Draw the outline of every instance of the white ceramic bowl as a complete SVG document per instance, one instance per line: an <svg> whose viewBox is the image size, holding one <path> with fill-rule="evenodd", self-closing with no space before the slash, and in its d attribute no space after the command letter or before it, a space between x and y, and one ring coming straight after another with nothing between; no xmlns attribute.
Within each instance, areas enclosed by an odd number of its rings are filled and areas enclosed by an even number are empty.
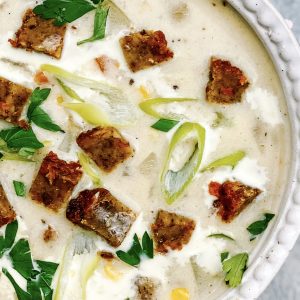
<svg viewBox="0 0 300 300"><path fill-rule="evenodd" d="M255 31L264 44L270 55L280 77L282 86L285 93L288 108L292 131L292 149L291 168L289 174L289 182L286 188L278 216L277 221L274 225L269 235L262 239L255 251L251 254L249 268L245 274L243 283L238 289L229 291L222 299L257 299L277 273L297 240L300 230L300 169L299 165L300 115L300 50L297 42L285 21L268 0L227 0L244 18Z"/></svg>

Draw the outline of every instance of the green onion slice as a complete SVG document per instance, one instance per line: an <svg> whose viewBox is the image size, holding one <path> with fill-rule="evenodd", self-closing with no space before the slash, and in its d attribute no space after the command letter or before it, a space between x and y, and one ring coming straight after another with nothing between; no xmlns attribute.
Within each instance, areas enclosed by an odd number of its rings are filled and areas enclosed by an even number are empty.
<svg viewBox="0 0 300 300"><path fill-rule="evenodd" d="M80 102L85 102L74 90L67 85L61 80L58 78L56 78L57 81L66 94L70 97Z"/></svg>
<svg viewBox="0 0 300 300"><path fill-rule="evenodd" d="M122 125L132 124L135 120L137 116L137 112L135 106L127 98L123 91L120 89L103 81L99 81L84 77L68 71L56 66L48 64L43 64L40 69L43 71L48 72L52 74L61 80L64 80L72 83L76 85L86 87L97 91L108 99L107 104L109 108L109 113L112 123ZM70 96L70 93L77 98L81 98L75 93L75 94L69 89L67 89ZM91 111L92 109L90 105L87 109ZM100 113L100 108L98 108L96 113ZM80 110L82 108L75 107ZM94 116L91 118L94 119Z"/></svg>
<svg viewBox="0 0 300 300"><path fill-rule="evenodd" d="M140 103L139 106L142 111L149 115L159 119L169 119L170 117L174 119L178 118L179 120L183 118L182 117L176 114L163 115L156 110L155 111L155 106L163 104L168 104L176 102L184 102L195 101L199 101L198 99L190 98L153 98Z"/></svg>
<svg viewBox="0 0 300 300"><path fill-rule="evenodd" d="M213 162L201 170L202 173L208 171L212 171L217 168L225 166L230 166L234 169L241 160L245 157L246 153L243 151L237 151L237 152L219 159Z"/></svg>
<svg viewBox="0 0 300 300"><path fill-rule="evenodd" d="M102 125L106 125L110 124L108 117L105 112L102 111L99 106L96 105L91 103L68 103L64 102L63 101L62 106L75 112L80 115L80 117L88 123L92 125L96 125L97 126Z"/></svg>
<svg viewBox="0 0 300 300"><path fill-rule="evenodd" d="M162 189L167 203L172 204L185 190L189 185L198 171L201 164L205 143L206 132L204 128L200 125L196 123L187 122L180 126L173 136L169 147L166 160L164 164L163 170L161 175L161 179ZM178 144L192 132L196 132L196 142L195 149L193 153L189 159L182 168L181 170L175 172L169 169L170 162L174 151Z"/></svg>

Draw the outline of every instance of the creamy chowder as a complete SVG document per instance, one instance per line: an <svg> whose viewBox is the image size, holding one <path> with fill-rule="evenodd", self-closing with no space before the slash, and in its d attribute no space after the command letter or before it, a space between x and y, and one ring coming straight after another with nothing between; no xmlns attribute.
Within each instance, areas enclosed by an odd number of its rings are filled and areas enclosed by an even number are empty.
<svg viewBox="0 0 300 300"><path fill-rule="evenodd" d="M30 89L51 87L51 92L42 107L65 132L53 132L32 124L33 131L44 147L36 151L34 163L3 159L0 163L0 181L8 199L16 213L19 226L17 237L28 239L33 259L54 262L59 264L52 283L54 294L53 299L91 300L160 299L216 299L228 289L224 281L225 275L220 257L221 253L229 252L230 257L242 253L251 254L258 244L261 236L253 240L247 229L250 224L263 218L265 212L277 215L287 178L290 153L290 129L284 95L278 76L265 48L248 25L225 1L195 0L158 1L119 0L113 1L123 13L112 6L108 17L105 38L78 46L77 42L91 35L95 12L91 11L67 26L62 55L59 59L40 53L15 48L8 42L20 28L25 11L36 6L36 1L16 1L0 0L0 76ZM121 245L115 248L98 235L75 225L66 218L66 205L56 213L32 200L29 191L45 156L52 150L62 160L77 162L80 150L75 139L80 133L95 128L77 113L65 107L61 102L68 97L51 72L43 71L48 80L45 84L37 84L34 79L43 64L51 64L87 78L108 83L118 88L126 97L127 103L112 104L97 90L72 82L66 84L88 103L100 106L109 112L111 122L129 143L134 153L110 173L97 170L104 188L136 214L136 218ZM186 122L198 123L205 129L206 135L202 161L192 181L172 204L168 204L162 192L161 175L173 135ZM154 252L153 260L143 255L139 264L133 267L116 257L117 250L129 251L135 234L141 239L146 230L151 236L152 227L159 209L185 216L194 221L195 227L188 242L179 250L170 250L165 253ZM162 30L174 57L169 60L133 73L126 63L120 43L121 37L144 30ZM212 56L228 61L242 71L250 82L239 103L225 105L206 101L206 87L209 80L210 63ZM229 223L223 222L216 212L215 198L209 191L210 182L223 183L227 181L238 182L259 190L260 194ZM151 128L157 119L141 110L138 105L149 98L192 98L198 101L174 102L157 105L156 110L160 115L177 114L179 123L167 133ZM193 153L195 144L193 133L184 139L171 155L169 168L174 172L182 169ZM210 163L238 151L243 151L245 155L234 168L224 165L207 172L200 171ZM83 167L83 175L67 200L76 198L81 191L95 188L95 183ZM138 298L137 278L151 278L155 292L153 298ZM22 289L26 291L26 280L15 270L7 251L0 260L0 267L8 269ZM11 300L16 298L15 290L6 276L0 275L0 299ZM94 59L105 55L113 65L102 72ZM23 182L27 191L24 197L17 197L13 181ZM101 251L112 253L115 257L112 261L96 256ZM74 250L82 240L93 245L82 251ZM45 242L45 232L50 225L56 236ZM215 233L227 235L233 239L208 237ZM13 126L5 121L0 121L1 130ZM0 236L6 230L4 225L0 230ZM27 105L22 113L25 117Z"/></svg>

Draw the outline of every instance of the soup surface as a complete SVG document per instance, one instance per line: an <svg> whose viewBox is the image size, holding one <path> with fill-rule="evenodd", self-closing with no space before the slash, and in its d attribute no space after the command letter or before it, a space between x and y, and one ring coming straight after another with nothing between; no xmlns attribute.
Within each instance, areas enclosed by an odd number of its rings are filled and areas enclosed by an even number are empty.
<svg viewBox="0 0 300 300"><path fill-rule="evenodd" d="M76 43L92 35L95 9L67 25L61 58L14 47L8 40L15 39L15 34L22 25L22 19L27 9L37 6L36 1L16 1L0 0L0 77L33 90L38 87L52 90L41 107L62 130L56 132L45 129L32 121L32 129L37 138L44 146L36 151L31 162L10 159L5 154L0 164L0 181L7 197L16 214L19 227L16 240L23 238L29 241L32 258L59 264L52 283L55 299L102 299L106 300L145 299L216 299L228 289L224 279L227 273L219 255L228 252L229 258L242 253L251 255L262 235L253 236L247 229L254 221L263 220L266 213L277 215L287 176L290 152L290 129L283 91L275 69L265 49L253 31L225 1L213 0L175 0L171 1L147 0L118 0L109 10L105 38L80 45ZM45 156L52 151L62 160L77 162L81 152L82 174L69 190L67 201L56 211L34 200L33 185ZM117 229L108 232L112 237L103 236L95 223L91 225L88 220L78 226L66 218L66 209L71 211L69 199L77 199L79 207L84 200L78 197L80 192L102 187L133 213L129 226L124 219L115 219L114 213L107 215L106 225ZM93 166L95 158L86 148L90 140L83 139L81 146L76 139L80 134L98 126L105 128L109 125L116 129L115 134L127 152L116 167L109 171ZM226 104L207 101L207 87L212 57L223 63L228 62L242 73L240 83L246 87L241 96L241 102ZM158 64L149 58L147 67L137 71L138 63L130 67L120 43L123 37L138 32L151 35L151 30L163 32L167 43L168 53ZM250 200L244 195L244 204L239 214L227 217L221 212L222 207L229 215L234 208L222 201L226 183L240 183L256 195ZM140 262L133 266L119 254L130 250L135 233L140 240L146 231L154 242L154 256L140 253ZM45 63L57 66L75 74L106 84L104 90L80 79L76 81L53 72L53 68L40 70ZM6 268L25 292L27 280L16 271L7 250L0 260L0 269ZM156 233L165 226L156 219L159 211L174 213L170 218L184 217L180 226L166 228L163 238ZM0 277L0 299L15 300L15 289L3 273ZM214 161L238 152L242 157L234 162L234 168L227 162L209 170L203 169ZM154 98L172 99L165 103L160 99L155 107L156 118L138 105ZM177 125L166 132L150 127L160 119L173 119ZM57 76L65 86L73 89L84 102L73 99L57 81ZM22 182L25 186L25 196L18 196L13 181ZM120 225L127 227L123 241L117 231ZM186 179L185 172L194 166L195 170L191 180ZM180 193L171 199L167 194L174 186ZM69 107L67 103L92 104L88 111L86 106ZM2 130L13 127L3 119L0 124ZM182 138L172 150L177 132L182 133ZM82 156L92 170L93 177L82 162ZM193 128L188 134L184 127L189 121ZM69 179L63 179L63 184L56 189L64 190ZM205 132L205 138L197 136L199 128ZM232 97L232 90L226 89L223 95ZM189 98L191 101L171 101L179 98ZM99 218L102 211L97 210L93 218ZM21 115L26 118L27 103ZM4 235L6 226L1 226L0 233ZM165 247L166 236L172 241ZM183 188L179 188L181 180L187 185ZM37 189L47 192L41 184ZM101 119L99 109L106 114ZM59 167L57 176L63 176ZM134 49L130 48L128 54L134 53ZM169 150L170 162L166 163ZM204 146L203 159L200 151ZM220 190L212 192L214 186Z"/></svg>

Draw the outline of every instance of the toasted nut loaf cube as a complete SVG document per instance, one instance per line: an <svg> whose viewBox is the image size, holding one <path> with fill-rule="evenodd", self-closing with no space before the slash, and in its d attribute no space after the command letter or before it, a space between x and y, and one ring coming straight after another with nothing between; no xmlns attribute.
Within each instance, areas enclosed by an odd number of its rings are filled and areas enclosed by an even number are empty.
<svg viewBox="0 0 300 300"><path fill-rule="evenodd" d="M16 215L7 198L4 190L1 184L0 187L0 228L3 226L8 224L12 222L16 219Z"/></svg>
<svg viewBox="0 0 300 300"><path fill-rule="evenodd" d="M16 33L15 40L9 40L13 47L20 48L24 48L28 51L32 51L41 52L59 59L61 56L62 51L64 42L64 38L66 30L66 26L55 26L52 19L48 20L43 19L38 16L30 9L28 9L25 14L23 18L23 22L21 27Z"/></svg>
<svg viewBox="0 0 300 300"><path fill-rule="evenodd" d="M56 212L65 204L71 195L74 188L78 183L82 176L82 172L80 164L76 162L67 162L58 158L57 154L50 152L44 159L42 163L38 173L32 185L29 193L32 199L42 204L48 208Z"/></svg>
<svg viewBox="0 0 300 300"><path fill-rule="evenodd" d="M140 276L136 279L135 284L137 288L137 300L155 300L157 299L156 295L157 283L152 279L148 277L140 277Z"/></svg>
<svg viewBox="0 0 300 300"><path fill-rule="evenodd" d="M166 39L164 33L161 31L149 31L143 30L143 31L131 34L120 39L120 43L123 53L128 65L132 72L136 72L150 67L161 63L169 60L174 57L174 53L168 48Z"/></svg>
<svg viewBox="0 0 300 300"><path fill-rule="evenodd" d="M127 140L124 139L117 129L113 127L96 127L96 128L80 134L77 139L77 143L95 162L102 170L106 172L110 172L132 155L133 151L129 144Z"/></svg>
<svg viewBox="0 0 300 300"><path fill-rule="evenodd" d="M101 188L90 190L85 190L80 193L78 197L70 201L67 208L66 215L69 220L75 224L94 232L106 240L111 246L116 247L120 246L127 234L136 218L135 213L129 208L115 198L108 190Z"/></svg>
<svg viewBox="0 0 300 300"><path fill-rule="evenodd" d="M18 84L12 82L0 76L0 118L8 122L18 125L18 123L25 105L27 102L32 92L33 91Z"/></svg>
<svg viewBox="0 0 300 300"><path fill-rule="evenodd" d="M214 205L217 209L217 213L221 218L224 222L229 223L247 207L257 196L261 194L262 191L256 188L253 188L245 185L240 182L233 182L227 181L222 184L215 182L211 182L209 185L209 193L214 196L218 198L218 199L214 201Z"/></svg>
<svg viewBox="0 0 300 300"><path fill-rule="evenodd" d="M206 97L208 102L214 103L225 104L229 104L241 102L243 94L249 85L249 81L240 69L236 67L231 65L230 61L225 61L220 59L212 58L210 68L209 82L206 89Z"/></svg>
<svg viewBox="0 0 300 300"><path fill-rule="evenodd" d="M163 253L168 253L169 249L176 250L181 250L189 241L195 228L195 223L192 219L179 215L175 213L171 213L163 210L160 210L158 213L154 224L152 224L153 237L156 245L156 251Z"/></svg>

